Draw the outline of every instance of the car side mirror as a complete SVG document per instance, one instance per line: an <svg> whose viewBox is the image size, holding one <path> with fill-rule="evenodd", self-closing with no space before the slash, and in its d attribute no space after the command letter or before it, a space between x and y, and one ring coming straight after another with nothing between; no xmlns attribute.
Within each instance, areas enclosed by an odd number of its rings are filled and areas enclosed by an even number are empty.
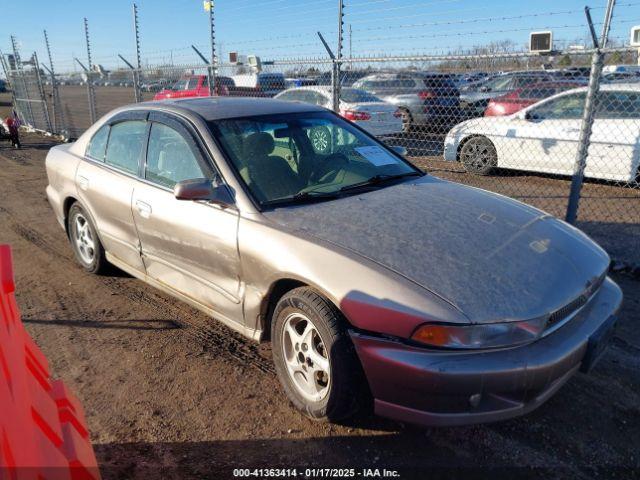
<svg viewBox="0 0 640 480"><path fill-rule="evenodd" d="M202 179L185 180L177 183L174 188L174 197L179 200L202 201L206 201L226 207L234 205L234 200L226 184L220 181L214 183L210 179Z"/></svg>
<svg viewBox="0 0 640 480"><path fill-rule="evenodd" d="M407 156L407 151L406 147L400 146L391 146L391 149L401 156L403 157Z"/></svg>

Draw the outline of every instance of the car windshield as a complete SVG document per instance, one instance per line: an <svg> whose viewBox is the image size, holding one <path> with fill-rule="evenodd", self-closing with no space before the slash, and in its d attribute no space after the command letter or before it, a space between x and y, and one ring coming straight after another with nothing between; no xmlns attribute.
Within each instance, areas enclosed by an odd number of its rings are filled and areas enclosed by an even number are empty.
<svg viewBox="0 0 640 480"><path fill-rule="evenodd" d="M495 77L478 85L481 87L485 87L492 90L501 90L507 88L511 81L513 77L507 75Z"/></svg>
<svg viewBox="0 0 640 480"><path fill-rule="evenodd" d="M381 188L404 177L423 174L399 156L348 122L330 112L299 113L225 119L209 122L211 131L254 199L263 206L268 206L330 199L371 188Z"/></svg>
<svg viewBox="0 0 640 480"><path fill-rule="evenodd" d="M348 103L355 103L378 102L382 102L379 98L363 90L353 89L343 89L341 92L341 99Z"/></svg>

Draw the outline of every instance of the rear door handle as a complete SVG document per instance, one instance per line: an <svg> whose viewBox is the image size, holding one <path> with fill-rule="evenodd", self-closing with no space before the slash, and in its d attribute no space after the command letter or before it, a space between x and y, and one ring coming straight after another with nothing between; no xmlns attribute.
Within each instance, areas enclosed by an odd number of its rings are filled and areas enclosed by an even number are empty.
<svg viewBox="0 0 640 480"><path fill-rule="evenodd" d="M148 203L138 200L137 200L135 204L138 211L140 215L144 218L149 218L151 215L152 211L152 207Z"/></svg>
<svg viewBox="0 0 640 480"><path fill-rule="evenodd" d="M81 175L78 175L77 180L78 178L78 183L79 187L83 190L87 190L89 186L89 180L88 178Z"/></svg>

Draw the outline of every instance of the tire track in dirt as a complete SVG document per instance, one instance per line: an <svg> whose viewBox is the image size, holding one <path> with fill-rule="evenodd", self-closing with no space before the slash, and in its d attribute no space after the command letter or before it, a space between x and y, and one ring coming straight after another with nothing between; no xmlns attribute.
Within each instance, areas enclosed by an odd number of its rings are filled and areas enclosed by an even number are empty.
<svg viewBox="0 0 640 480"><path fill-rule="evenodd" d="M200 312L178 301L163 296L141 282L145 289L122 284L120 280L113 277L104 276L96 278L109 289L111 293L123 297L136 304L142 304L149 309L161 315L165 315L168 311L176 316L176 322L188 327L185 331L200 342L205 349L212 353L238 361L243 365L250 365L265 373L275 374L275 370L270 360L261 355L257 344L252 344L238 333L234 332L210 317L199 321L194 320L194 316L203 316ZM74 268L78 268L70 254L69 246L64 251L57 245L57 241L21 223L17 223L12 212L3 207L2 211L8 214L11 220L9 228L26 241L47 254L58 259L62 259L71 264Z"/></svg>

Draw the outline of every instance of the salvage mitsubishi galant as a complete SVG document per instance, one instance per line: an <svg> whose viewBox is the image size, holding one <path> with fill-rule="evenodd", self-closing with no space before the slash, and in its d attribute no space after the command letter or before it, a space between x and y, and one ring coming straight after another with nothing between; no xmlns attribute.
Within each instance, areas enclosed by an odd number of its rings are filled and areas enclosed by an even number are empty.
<svg viewBox="0 0 640 480"><path fill-rule="evenodd" d="M526 413L545 401L579 370L588 371L599 358L611 337L622 296L619 287L606 276L610 260L604 251L580 231L536 209L500 195L445 181L420 172L395 151L330 111L307 104L266 99L234 98L200 98L131 105L107 114L74 143L53 147L47 156L48 198L82 268L98 274L111 264L192 305L254 340L271 340L277 374L292 404L312 418L335 420L348 416L371 399L379 415L426 425L454 425L503 419ZM322 132L330 147L313 141Z"/></svg>

